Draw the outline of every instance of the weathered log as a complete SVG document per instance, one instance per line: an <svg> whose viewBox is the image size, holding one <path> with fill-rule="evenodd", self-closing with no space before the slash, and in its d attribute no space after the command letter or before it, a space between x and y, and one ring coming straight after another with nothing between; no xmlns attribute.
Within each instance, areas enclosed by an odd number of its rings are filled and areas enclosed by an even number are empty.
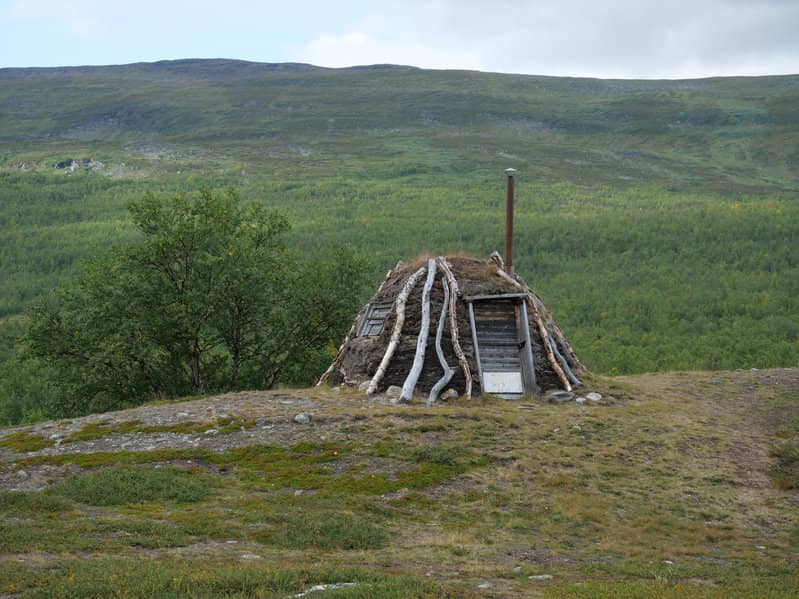
<svg viewBox="0 0 799 599"><path fill-rule="evenodd" d="M443 389L451 380L455 372L447 363L441 344L442 337L447 315L450 308L450 294L448 282L442 276L441 281L444 294L443 306L439 317L436 336L435 345L437 356L444 373L431 390L427 401L428 407L436 402L440 393Z"/></svg>
<svg viewBox="0 0 799 599"><path fill-rule="evenodd" d="M339 348L337 353L333 361L326 371L321 375L316 384L318 386L326 383L331 374L338 368L343 358L343 351L347 344L356 332L359 323L362 317L367 310L370 304L368 303L361 308L361 309ZM375 297L380 293L387 283L389 278L393 271L389 270L377 291ZM346 382L346 374L344 378Z"/></svg>
<svg viewBox="0 0 799 599"><path fill-rule="evenodd" d="M582 386L582 382L576 377L569 366L568 362L559 350L557 340L553 338L552 341L552 349L569 381L576 386Z"/></svg>
<svg viewBox="0 0 799 599"><path fill-rule="evenodd" d="M457 303L460 292L457 281L452 272L449 262L443 257L439 257L439 264L446 277L449 284L451 295L451 307L449 312L450 320L450 331L453 350L457 356L459 364L464 375L465 383L465 396L467 400L471 399L473 378L470 369L469 364L460 344L459 339L457 316Z"/></svg>
<svg viewBox="0 0 799 599"><path fill-rule="evenodd" d="M399 401L404 402L410 402L417 382L422 371L426 350L426 346L429 334L431 305L430 307L430 294L432 286L434 282L436 271L436 263L435 259L429 259L427 267L427 278L423 289L422 302L422 317L414 360L410 371L402 387L401 393L399 397Z"/></svg>
<svg viewBox="0 0 799 599"><path fill-rule="evenodd" d="M339 366L343 357L343 350L354 334L361 318L370 305L368 303L362 307L349 331L345 337L343 342L339 348L337 353L333 361L325 372L321 375L316 384L316 386L320 386L326 382L330 376Z"/></svg>
<svg viewBox="0 0 799 599"><path fill-rule="evenodd" d="M569 360L572 367L581 371L587 371L565 337L562 331L557 324L553 322L553 330L560 342L560 346L564 349L566 353L565 357Z"/></svg>
<svg viewBox="0 0 799 599"><path fill-rule="evenodd" d="M531 313L539 331L547 356L549 363L560 380L563 387L566 391L571 391L572 387L569 379L563 370L554 353L550 336L535 301L534 296L530 289L513 278L502 270L498 269L497 274L518 288L525 292L527 302L531 309Z"/></svg>
<svg viewBox="0 0 799 599"><path fill-rule="evenodd" d="M526 298L531 309L532 314L539 330L546 353L549 362L560 381L566 391L571 391L572 389L570 382L554 354L551 340L546 327L540 315L537 307L529 293Z"/></svg>
<svg viewBox="0 0 799 599"><path fill-rule="evenodd" d="M389 344L378 368L367 389L367 395L374 394L380 382L385 374L387 368L399 342L405 318L405 305L411 292L418 280L427 271L426 267L421 267L409 277L397 298L396 303L396 318Z"/></svg>
<svg viewBox="0 0 799 599"><path fill-rule="evenodd" d="M504 272L505 268L505 263L501 255L495 250L489 257L490 261L494 262L498 269Z"/></svg>
<svg viewBox="0 0 799 599"><path fill-rule="evenodd" d="M570 346L540 297L528 288L528 290L531 294L551 333L554 342L560 349L561 357L566 361L568 368L565 370L574 369L585 370Z"/></svg>

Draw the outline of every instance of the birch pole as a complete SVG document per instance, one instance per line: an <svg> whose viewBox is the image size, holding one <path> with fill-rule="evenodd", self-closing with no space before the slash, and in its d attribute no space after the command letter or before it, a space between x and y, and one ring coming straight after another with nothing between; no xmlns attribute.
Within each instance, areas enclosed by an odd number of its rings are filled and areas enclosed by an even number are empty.
<svg viewBox="0 0 799 599"><path fill-rule="evenodd" d="M451 340L453 349L457 357L465 379L465 395L467 400L471 399L472 393L472 376L468 362L459 342L457 316L457 299L460 294L457 281L446 258L439 256L439 264L446 277L449 284L451 296L451 306L449 311Z"/></svg>
<svg viewBox="0 0 799 599"><path fill-rule="evenodd" d="M439 362L444 372L443 376L439 379L431 390L428 398L427 405L430 406L436 402L440 393L443 389L451 380L455 371L447 363L441 344L442 337L448 311L450 309L450 293L448 283L443 276L441 280L444 296L444 301L438 323L435 344L436 351Z"/></svg>
<svg viewBox="0 0 799 599"><path fill-rule="evenodd" d="M436 263L435 259L429 259L427 267L428 275L423 289L422 302L422 320L418 337L416 352L412 367L403 385L399 400L402 402L410 402L413 394L414 389L421 373L423 366L429 332L430 320L430 292L435 279L436 269Z"/></svg>
<svg viewBox="0 0 799 599"><path fill-rule="evenodd" d="M382 379L399 342L405 318L405 305L411 292L415 286L418 280L426 271L426 267L421 267L409 277L397 298L396 314L396 318L389 344L380 364L367 389L367 395L374 394L379 384Z"/></svg>
<svg viewBox="0 0 799 599"><path fill-rule="evenodd" d="M343 357L343 351L349 341L356 333L357 327L362 317L367 310L370 304L368 303L361 309L339 348L337 353L334 359L326 371L321 375L316 384L318 386L326 383L329 377L340 364ZM393 270L389 270L385 276L384 280L373 297L377 297L385 286Z"/></svg>

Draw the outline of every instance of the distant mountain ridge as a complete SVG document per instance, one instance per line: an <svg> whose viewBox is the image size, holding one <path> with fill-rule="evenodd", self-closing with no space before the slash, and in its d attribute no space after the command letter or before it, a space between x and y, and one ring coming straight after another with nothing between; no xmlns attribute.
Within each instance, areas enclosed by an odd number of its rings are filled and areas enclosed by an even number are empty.
<svg viewBox="0 0 799 599"><path fill-rule="evenodd" d="M342 68L323 67L307 63L289 62L269 63L230 59L176 59L151 62L140 62L115 65L86 65L47 67L14 67L0 68L0 79L27 79L41 77L51 77L85 75L97 76L124 75L142 75L146 73L168 72L177 75L191 76L198 79L209 78L227 78L239 75L250 76L273 73L301 73L350 70L364 71L375 70L419 70L418 67L390 64L359 65Z"/></svg>
<svg viewBox="0 0 799 599"><path fill-rule="evenodd" d="M422 140L437 152L466 156L474 164L476 147L500 145L496 152L511 154L539 165L570 160L597 166L588 174L580 170L579 180L605 180L618 165L615 156L646 163L647 177L700 181L746 177L779 188L799 189L799 75L678 80L607 80L422 69L398 65L376 65L334 69L299 63L261 63L221 59L187 59L125 65L18 69L0 69L0 145L28 142L71 145L77 142L111 144L109 149L143 141L179 144L201 143L208 148L224 142L226 156L251 156L250 141L267 138L306 148L313 154L334 157L332 139L338 151L357 151L366 134L377 143L396 144L398 135L409 140ZM6 148L12 155L18 148Z"/></svg>

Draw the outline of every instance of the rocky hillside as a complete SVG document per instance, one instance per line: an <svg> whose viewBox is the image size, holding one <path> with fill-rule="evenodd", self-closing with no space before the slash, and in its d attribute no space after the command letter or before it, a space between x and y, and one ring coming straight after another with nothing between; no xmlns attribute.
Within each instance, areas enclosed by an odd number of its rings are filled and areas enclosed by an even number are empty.
<svg viewBox="0 0 799 599"><path fill-rule="evenodd" d="M340 389L253 392L151 405L125 411L0 430L0 592L8 596L64 597L241 596L409 597L633 596L794 597L799 589L799 369L702 373L677 373L591 380L580 399L590 391L602 395L598 401L456 401L431 408L396 405Z"/></svg>

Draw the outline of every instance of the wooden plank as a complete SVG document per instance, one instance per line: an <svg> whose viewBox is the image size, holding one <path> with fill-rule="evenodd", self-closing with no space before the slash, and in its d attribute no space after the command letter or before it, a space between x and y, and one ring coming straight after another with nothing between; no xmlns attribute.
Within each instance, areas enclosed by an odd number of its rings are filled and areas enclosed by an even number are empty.
<svg viewBox="0 0 799 599"><path fill-rule="evenodd" d="M478 369L478 375L482 388L483 381L482 368L480 358L480 353L476 327L475 324L475 316L472 302L468 302L469 314L473 340L473 347L475 359Z"/></svg>
<svg viewBox="0 0 799 599"><path fill-rule="evenodd" d="M507 294L487 295L464 296L462 300L469 302L484 300L512 299L525 297L527 295L524 293L511 293Z"/></svg>
<svg viewBox="0 0 799 599"><path fill-rule="evenodd" d="M537 384L535 369L535 365L529 328L529 320L527 315L526 302L521 300L520 305L520 312L521 322L525 344L523 351L525 361L526 369L528 373L527 381L529 385L530 392L536 394L540 393L540 389Z"/></svg>

